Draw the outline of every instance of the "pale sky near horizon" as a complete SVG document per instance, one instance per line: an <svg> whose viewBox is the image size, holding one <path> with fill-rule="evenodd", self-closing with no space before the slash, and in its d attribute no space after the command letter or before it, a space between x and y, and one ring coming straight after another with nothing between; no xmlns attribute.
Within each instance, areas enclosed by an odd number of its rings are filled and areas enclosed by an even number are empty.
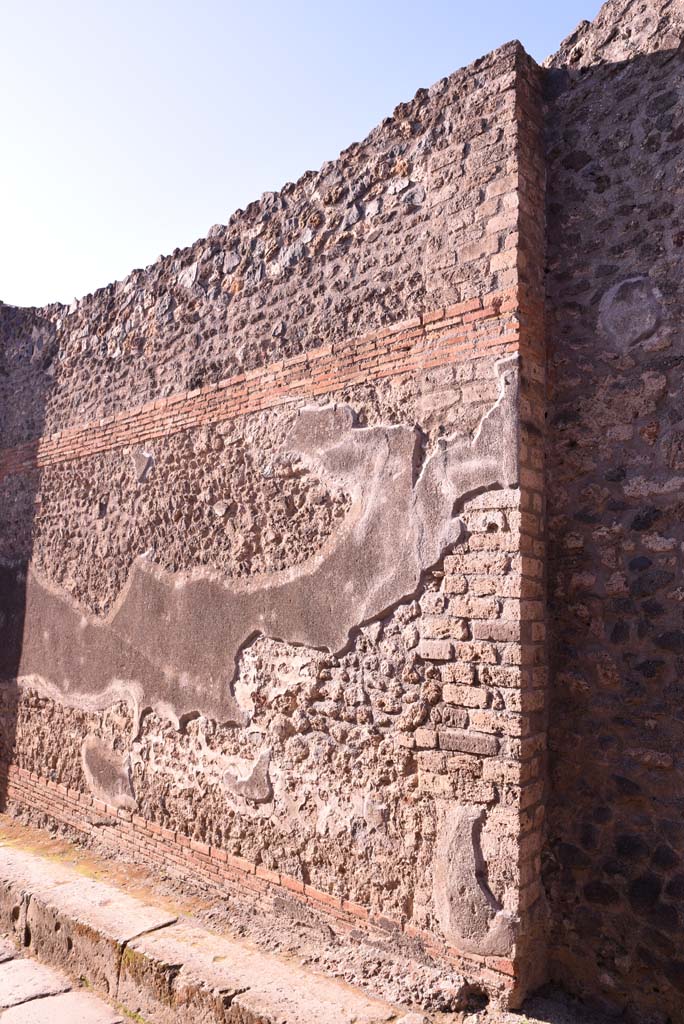
<svg viewBox="0 0 684 1024"><path fill-rule="evenodd" d="M93 0L2 0L2 33L0 40L3 158L0 168L0 301L20 305L42 305L54 301L69 302L205 235L212 224L226 222L232 211L335 157L417 91L514 37L538 60L543 60L580 21L595 18L601 0L517 0L451 0L348 2L344 4L229 0L164 0L120 0L116 4Z"/></svg>

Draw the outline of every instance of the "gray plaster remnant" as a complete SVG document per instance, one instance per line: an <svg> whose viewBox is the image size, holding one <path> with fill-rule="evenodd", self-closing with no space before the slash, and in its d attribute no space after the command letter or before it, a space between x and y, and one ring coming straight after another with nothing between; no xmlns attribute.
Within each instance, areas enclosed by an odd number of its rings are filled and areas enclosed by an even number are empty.
<svg viewBox="0 0 684 1024"><path fill-rule="evenodd" d="M137 806L131 785L129 760L127 755L123 755L112 748L97 736L90 734L84 740L81 750L82 765L86 779L91 790L96 796L118 808L135 810Z"/></svg>
<svg viewBox="0 0 684 1024"><path fill-rule="evenodd" d="M438 836L433 867L433 897L436 915L445 937L460 949L487 955L504 955L510 952L515 936L516 919L501 907L487 884L487 870L480 843L480 835L486 819L486 809L470 806L448 808Z"/></svg>
<svg viewBox="0 0 684 1024"><path fill-rule="evenodd" d="M271 752L267 747L259 756L255 762L248 776L244 778L239 778L227 770L224 775L224 783L228 789L236 795L242 796L245 800L254 803L264 803L270 800L273 792L269 774L269 768L271 756Z"/></svg>
<svg viewBox="0 0 684 1024"><path fill-rule="evenodd" d="M154 458L151 452L139 451L132 454L134 469L138 483L144 483L146 480L154 464Z"/></svg>
<svg viewBox="0 0 684 1024"><path fill-rule="evenodd" d="M647 277L635 276L626 279L609 289L601 300L599 308L599 326L614 348L620 350L628 349L651 336L658 328L662 319L662 300L659 290L651 283Z"/></svg>
<svg viewBox="0 0 684 1024"><path fill-rule="evenodd" d="M444 438L420 468L420 433L406 426L359 427L349 406L303 408L283 447L284 453L296 455L322 477L351 496L351 507L341 526L309 561L275 574L228 581L203 571L172 574L142 558L137 560L114 608L103 621L86 614L32 571L28 574L24 642L19 675L33 686L46 688L76 706L107 707L116 699L133 700L137 722L140 709L151 708L177 720L196 711L216 721L247 725L247 719L232 690L241 651L259 635L339 654L359 627L381 617L418 590L423 573L436 564L463 535L463 525L454 514L464 501L485 491L516 486L518 479L518 361L514 356L498 362L499 396L471 438ZM100 786L113 781L117 799L126 795L123 772L96 746L89 749L89 775Z"/></svg>

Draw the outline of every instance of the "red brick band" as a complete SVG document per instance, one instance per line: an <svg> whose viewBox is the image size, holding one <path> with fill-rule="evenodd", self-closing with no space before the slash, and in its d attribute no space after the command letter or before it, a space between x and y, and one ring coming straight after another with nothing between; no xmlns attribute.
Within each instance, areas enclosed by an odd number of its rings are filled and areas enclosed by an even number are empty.
<svg viewBox="0 0 684 1024"><path fill-rule="evenodd" d="M322 347L191 391L179 393L87 424L74 426L0 452L0 480L8 475L145 442L194 428L341 390L349 386L482 357L493 358L519 350L519 327L516 292L505 292L474 299L337 344Z"/></svg>
<svg viewBox="0 0 684 1024"><path fill-rule="evenodd" d="M343 932L361 928L369 933L401 932L408 938L420 941L427 952L450 963L464 976L474 976L500 991L513 989L516 976L516 964L507 958L463 953L441 942L438 937L414 928L409 922L372 914L366 907L315 888L285 874L256 865L241 857L232 855L121 809L114 808L88 794L63 786L16 766L1 766L0 771L10 803L39 812L85 835L93 835L132 860L154 865L180 877L201 882L224 894L228 890L272 910L272 900L277 896L293 899L335 920L335 928Z"/></svg>

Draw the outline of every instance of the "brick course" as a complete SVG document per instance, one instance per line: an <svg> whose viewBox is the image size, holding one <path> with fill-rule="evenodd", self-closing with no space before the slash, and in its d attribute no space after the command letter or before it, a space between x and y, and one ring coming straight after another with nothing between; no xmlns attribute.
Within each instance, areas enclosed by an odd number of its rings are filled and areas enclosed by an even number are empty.
<svg viewBox="0 0 684 1024"><path fill-rule="evenodd" d="M434 934L416 929L406 920L373 916L368 908L304 884L298 880L217 848L197 842L136 815L129 814L78 790L74 790L15 766L1 770L6 782L8 797L17 809L28 809L87 837L96 833L98 840L117 854L148 865L154 865L182 879L198 882L221 895L232 893L255 904L262 912L274 913L274 900L278 897L300 902L320 913L329 922L333 917L335 930L349 932L360 927L372 937L374 931L397 930L419 941L426 952L451 963L466 975L471 975L474 970L488 979L494 991L502 997L513 989L516 977L516 963L504 957L479 957L440 943Z"/></svg>
<svg viewBox="0 0 684 1024"><path fill-rule="evenodd" d="M480 358L492 359L518 352L519 342L516 295L513 290L458 304L334 346L326 346L193 391L178 393L94 422L77 425L10 449L0 450L0 480L7 475L128 446L141 445L150 440L240 416L257 413L284 404L330 395L355 383L373 381Z"/></svg>

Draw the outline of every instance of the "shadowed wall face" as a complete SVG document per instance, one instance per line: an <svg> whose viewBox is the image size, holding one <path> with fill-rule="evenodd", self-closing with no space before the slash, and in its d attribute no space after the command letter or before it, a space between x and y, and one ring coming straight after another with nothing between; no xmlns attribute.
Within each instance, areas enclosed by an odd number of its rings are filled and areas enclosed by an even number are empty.
<svg viewBox="0 0 684 1024"><path fill-rule="evenodd" d="M547 884L555 921L555 974L569 985L599 996L611 1008L627 1005L656 1019L680 1019L684 986L684 827L682 823L682 655L682 586L684 447L682 392L684 280L684 213L682 203L684 104L683 7L681 3L621 4L607 4L595 26L584 26L553 59L548 81L548 315L552 385L549 464L550 608L554 637L554 676L550 739L553 773Z"/></svg>
<svg viewBox="0 0 684 1024"><path fill-rule="evenodd" d="M1 389L6 416L0 482L7 565L21 564L24 583L11 594L20 614L22 643L4 673L6 715L15 717L16 742L5 753L10 798L37 822L54 821L157 864L248 897L264 910L299 903L375 934L389 931L426 962L439 964L457 1010L475 990L502 1004L513 1004L543 975L540 869L544 741L543 342L540 311L543 198L540 75L518 44L511 44L418 96L338 161L240 213L192 247L72 306L42 310ZM31 418L38 371L49 380L42 431Z"/></svg>
<svg viewBox="0 0 684 1024"><path fill-rule="evenodd" d="M40 482L38 469L34 467L26 473L15 477L0 475L0 669L2 712L0 723L0 762L3 768L0 778L0 809L4 810L7 804L6 767L16 760L16 721L19 696L16 681L19 674L25 626L27 581L33 548L35 515L40 499ZM53 353L36 344L36 339L52 334L51 324L38 312L0 305L0 452L10 447L12 439L11 423L15 413L14 383L19 379L29 381L32 398L30 408L25 410L26 428L33 436L41 436L48 397L55 384L55 367L52 362Z"/></svg>

